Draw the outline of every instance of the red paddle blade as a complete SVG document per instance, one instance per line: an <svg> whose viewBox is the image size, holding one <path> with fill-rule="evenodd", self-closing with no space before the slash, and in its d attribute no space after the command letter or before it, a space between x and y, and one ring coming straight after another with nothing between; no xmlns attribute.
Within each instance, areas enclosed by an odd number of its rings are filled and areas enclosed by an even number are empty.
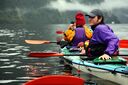
<svg viewBox="0 0 128 85"><path fill-rule="evenodd" d="M119 43L119 47L122 48L128 48L128 40L120 40Z"/></svg>
<svg viewBox="0 0 128 85"><path fill-rule="evenodd" d="M64 56L64 54L56 52L31 52L27 54L29 55L27 56L32 57L44 58L49 57L57 57Z"/></svg>
<svg viewBox="0 0 128 85"><path fill-rule="evenodd" d="M56 34L63 34L65 32L63 30L59 29L56 31Z"/></svg>
<svg viewBox="0 0 128 85"><path fill-rule="evenodd" d="M128 43L128 40L122 39L121 41L120 39L120 43Z"/></svg>
<svg viewBox="0 0 128 85"><path fill-rule="evenodd" d="M85 80L81 78L73 76L59 75L47 75L49 76L45 76L37 78L33 80L31 80L24 84L25 85L84 85Z"/></svg>

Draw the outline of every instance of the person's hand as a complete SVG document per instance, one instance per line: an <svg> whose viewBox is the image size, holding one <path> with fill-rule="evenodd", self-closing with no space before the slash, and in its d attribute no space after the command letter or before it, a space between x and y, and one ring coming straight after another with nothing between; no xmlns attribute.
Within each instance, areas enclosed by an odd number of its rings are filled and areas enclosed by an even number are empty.
<svg viewBox="0 0 128 85"><path fill-rule="evenodd" d="M84 49L82 49L80 53L81 54L86 54L86 50Z"/></svg>
<svg viewBox="0 0 128 85"><path fill-rule="evenodd" d="M84 47L84 42L79 42L81 43L78 43L77 47Z"/></svg>
<svg viewBox="0 0 128 85"><path fill-rule="evenodd" d="M68 29L74 30L76 27L76 23L72 24L71 23L68 27Z"/></svg>
<svg viewBox="0 0 128 85"><path fill-rule="evenodd" d="M108 55L107 54L103 54L103 55L98 58L104 60L110 59L112 58Z"/></svg>

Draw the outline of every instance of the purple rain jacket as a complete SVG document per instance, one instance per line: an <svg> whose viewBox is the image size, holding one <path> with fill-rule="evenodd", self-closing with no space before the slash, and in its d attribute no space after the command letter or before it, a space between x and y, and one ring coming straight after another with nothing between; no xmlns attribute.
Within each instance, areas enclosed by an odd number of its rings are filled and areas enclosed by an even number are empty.
<svg viewBox="0 0 128 85"><path fill-rule="evenodd" d="M108 54L109 55L113 55L115 51L116 52L118 50L119 38L115 35L110 27L104 24L100 24L98 25L94 28L94 29L92 38L90 42L91 43L96 45L97 44L102 44L106 45L106 50L105 48L104 53Z"/></svg>
<svg viewBox="0 0 128 85"><path fill-rule="evenodd" d="M84 42L88 39L87 38L85 33L85 29L82 27L79 27L75 28L75 35L72 41L72 46L77 46L79 44L77 43Z"/></svg>

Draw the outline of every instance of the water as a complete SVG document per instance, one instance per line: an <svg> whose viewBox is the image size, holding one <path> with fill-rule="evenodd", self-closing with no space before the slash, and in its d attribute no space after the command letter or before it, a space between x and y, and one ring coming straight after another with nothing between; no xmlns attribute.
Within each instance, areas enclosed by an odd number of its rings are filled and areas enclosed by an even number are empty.
<svg viewBox="0 0 128 85"><path fill-rule="evenodd" d="M59 51L59 46L55 44L36 45L32 45L28 44L25 43L24 40L29 39L38 39L45 40L56 41L56 38L61 37L61 35L57 35L56 32L56 30L60 29L65 30L67 26L68 25L62 24L49 25L43 26L45 25L37 26L30 26L23 24L1 24L0 27L0 85L20 85L33 78L46 75L55 74L63 74L64 65L62 64L60 64L60 58L56 57L44 58L41 59L37 58L33 58L27 57L27 53L31 51ZM128 27L128 24L118 24L114 25L110 25L113 29L120 39L128 39L127 37L128 33L127 31ZM89 74L81 73L81 77L82 77L86 80L90 80L95 82L99 85L117 85L115 83L101 79ZM126 49L121 49L121 53L127 53ZM75 68L73 73L76 74L75 70Z"/></svg>

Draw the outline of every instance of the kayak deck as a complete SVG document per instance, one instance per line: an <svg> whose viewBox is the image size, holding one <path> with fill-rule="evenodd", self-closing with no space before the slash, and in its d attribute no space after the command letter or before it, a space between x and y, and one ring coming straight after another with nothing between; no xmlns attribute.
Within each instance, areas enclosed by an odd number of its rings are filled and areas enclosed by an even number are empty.
<svg viewBox="0 0 128 85"><path fill-rule="evenodd" d="M79 57L81 56L65 56L63 57L69 60L73 62L71 63L73 63L84 66L95 68L109 71L114 72L120 73L128 75L128 66L123 64L119 64L115 62L116 63L110 64L97 64L93 63L93 60L83 60ZM62 53L67 54L74 54L74 53L78 54L80 52L69 52L69 51L66 47L62 49L61 48ZM120 57L119 57L119 59L124 59Z"/></svg>

